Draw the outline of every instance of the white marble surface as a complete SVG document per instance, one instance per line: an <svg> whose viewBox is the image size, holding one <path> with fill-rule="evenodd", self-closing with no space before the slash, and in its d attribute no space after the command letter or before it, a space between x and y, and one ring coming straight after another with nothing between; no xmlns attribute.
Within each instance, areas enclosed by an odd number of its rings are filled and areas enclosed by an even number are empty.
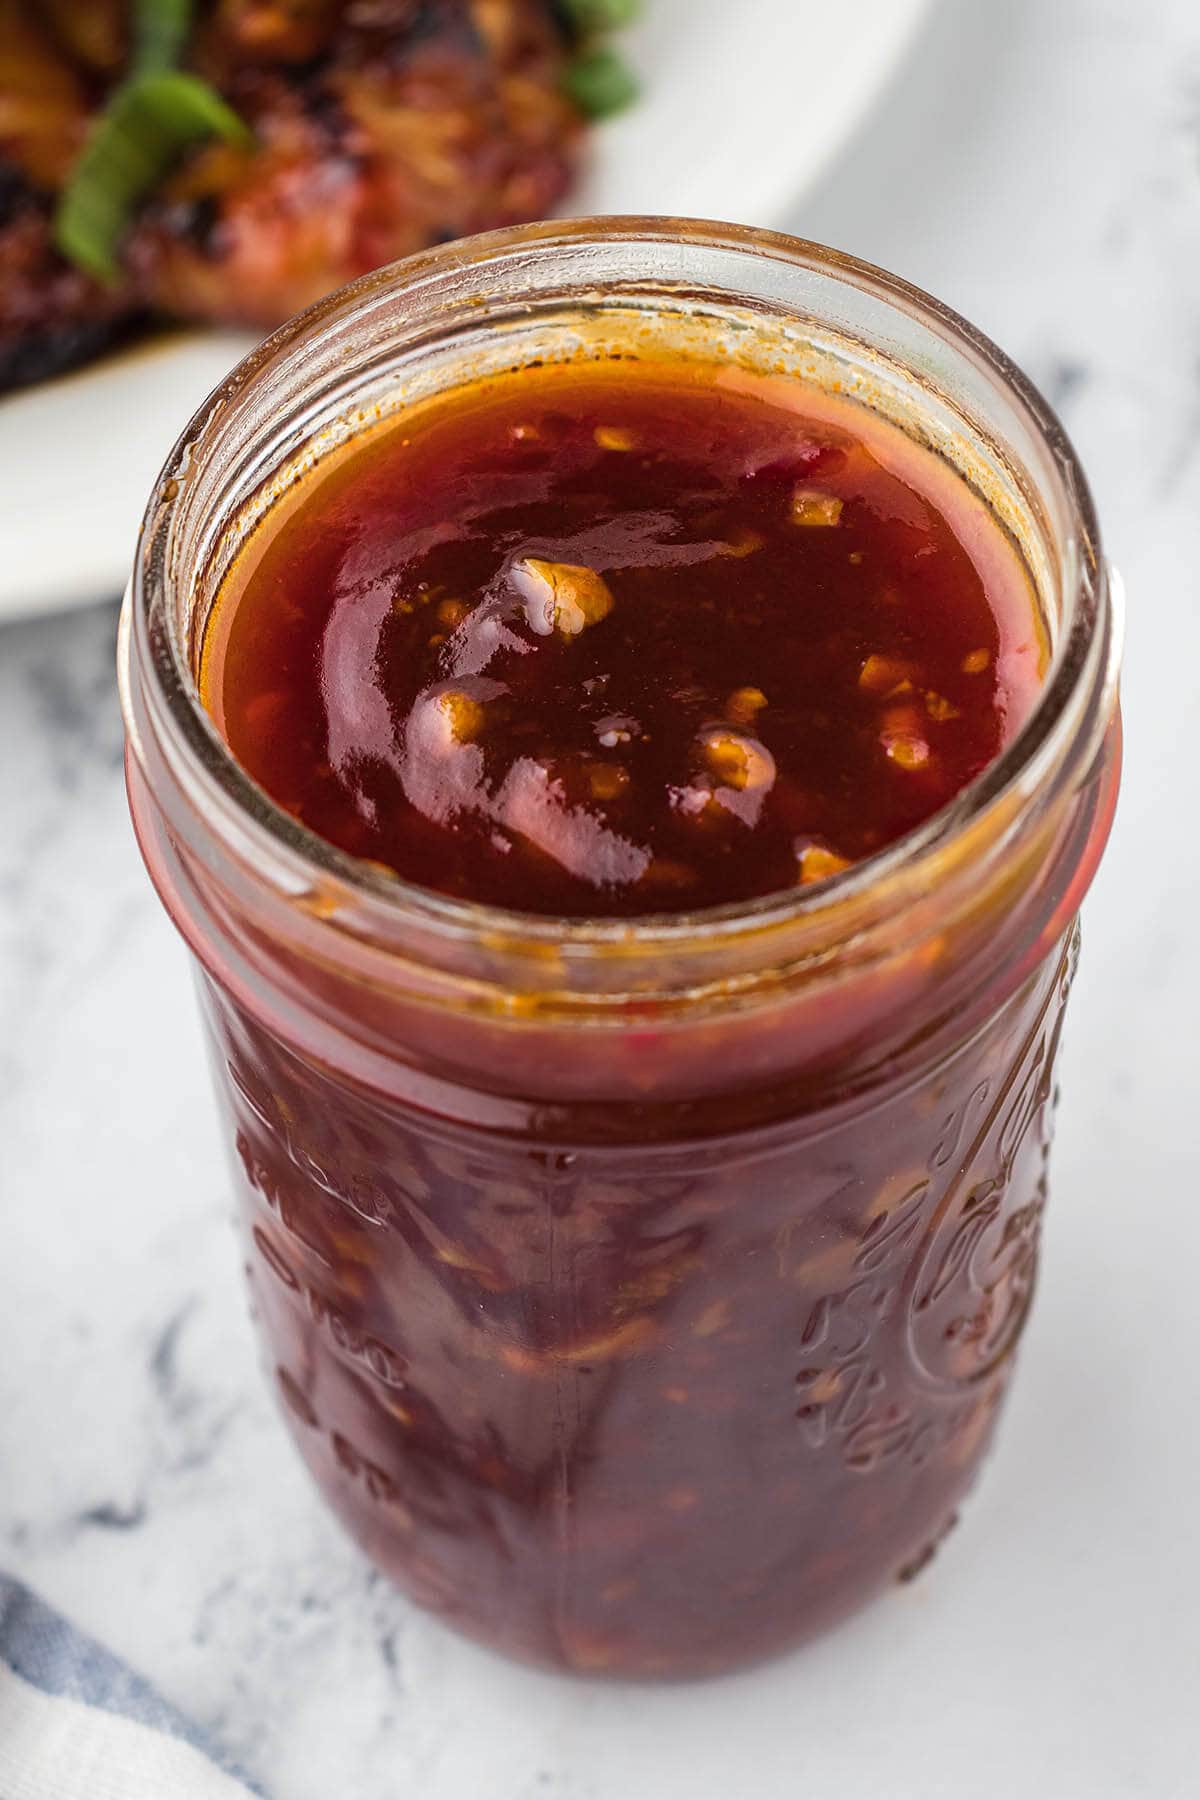
<svg viewBox="0 0 1200 1800"><path fill-rule="evenodd" d="M1017 1790L1064 1800L1177 1800L1200 1793L1200 1297L1200 1054L1200 775L1200 17L1194 0L964 0L941 8L876 120L791 222L884 263L938 292L1003 342L1060 405L1094 478L1109 541L1130 589L1127 785L1110 854L1086 910L1084 960L1068 1025L1065 1087L1042 1289L999 1449L966 1520L929 1574L812 1651L747 1676L700 1688L634 1692L558 1681L509 1667L454 1639L383 1588L325 1515L291 1453L254 1364L184 957L143 877L125 820L112 666L114 607L0 633L0 1559L105 1638L237 1754L277 1800L790 1800L798 1794L868 1800L1007 1800Z"/></svg>

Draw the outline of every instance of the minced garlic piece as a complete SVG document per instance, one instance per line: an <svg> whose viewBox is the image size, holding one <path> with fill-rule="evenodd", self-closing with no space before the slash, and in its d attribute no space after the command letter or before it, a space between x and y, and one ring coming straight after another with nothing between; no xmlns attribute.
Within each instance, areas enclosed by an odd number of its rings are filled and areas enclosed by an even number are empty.
<svg viewBox="0 0 1200 1800"><path fill-rule="evenodd" d="M988 649L978 649L971 652L963 659L961 667L963 672L969 674L981 673L988 668L991 658Z"/></svg>
<svg viewBox="0 0 1200 1800"><path fill-rule="evenodd" d="M434 703L443 721L448 739L459 744L468 742L478 735L484 723L484 710L478 701L458 690L445 690L435 697Z"/></svg>
<svg viewBox="0 0 1200 1800"><path fill-rule="evenodd" d="M884 735L884 746L887 756L900 768L911 771L920 768L928 762L930 757L930 747L922 738L899 734L889 734Z"/></svg>
<svg viewBox="0 0 1200 1800"><path fill-rule="evenodd" d="M817 1370L805 1370L796 1379L797 1388L803 1395L805 1403L809 1405L823 1405L836 1396L842 1386L842 1373L835 1369Z"/></svg>
<svg viewBox="0 0 1200 1800"><path fill-rule="evenodd" d="M615 426L601 425L596 427L593 434L595 442L599 448L612 451L626 452L636 448L638 441L634 433L626 428Z"/></svg>
<svg viewBox="0 0 1200 1800"><path fill-rule="evenodd" d="M731 1319L731 1307L728 1298L721 1298L710 1303L701 1313L693 1325L692 1329L695 1336L704 1337L715 1335L727 1327Z"/></svg>
<svg viewBox="0 0 1200 1800"><path fill-rule="evenodd" d="M722 786L741 791L762 789L773 785L776 771L773 757L759 741L731 731L715 729L704 734L701 741L705 760L712 774Z"/></svg>
<svg viewBox="0 0 1200 1800"><path fill-rule="evenodd" d="M844 502L840 498L811 487L801 485L794 489L792 499L792 519L795 524L807 527L831 527L839 524Z"/></svg>
<svg viewBox="0 0 1200 1800"><path fill-rule="evenodd" d="M513 580L527 602L526 611L530 626L541 635L547 636L556 631L565 638L575 636L606 617L614 605L613 595L601 576L589 567L525 558L515 564L512 571Z"/></svg>
<svg viewBox="0 0 1200 1800"><path fill-rule="evenodd" d="M960 709L944 697L932 690L926 690L924 697L926 711L932 720L941 723L961 717Z"/></svg>
<svg viewBox="0 0 1200 1800"><path fill-rule="evenodd" d="M911 690L910 665L898 658L883 654L873 653L865 659L859 674L859 686L869 692L886 695L896 691Z"/></svg>
<svg viewBox="0 0 1200 1800"><path fill-rule="evenodd" d="M457 627L467 615L470 609L464 601L454 598L447 598L440 601L437 607L437 619L441 624L449 629Z"/></svg>
<svg viewBox="0 0 1200 1800"><path fill-rule="evenodd" d="M828 879L852 866L850 860L821 845L811 844L804 847L798 854L799 881L804 885Z"/></svg>
<svg viewBox="0 0 1200 1800"><path fill-rule="evenodd" d="M888 758L899 768L910 771L920 768L930 761L931 749L924 735L922 714L913 703L889 707L882 716L881 743Z"/></svg>
<svg viewBox="0 0 1200 1800"><path fill-rule="evenodd" d="M719 547L721 553L729 557L742 558L750 555L763 546L765 540L762 534L748 527L739 527L730 532L727 538L723 540Z"/></svg>
<svg viewBox="0 0 1200 1800"><path fill-rule="evenodd" d="M729 696L725 708L725 716L734 724L751 724L758 713L768 705L767 696L757 687L744 687L736 690Z"/></svg>
<svg viewBox="0 0 1200 1800"><path fill-rule="evenodd" d="M603 801L617 798L629 785L629 777L627 771L618 764L595 762L590 765L588 772L589 787L593 798Z"/></svg>

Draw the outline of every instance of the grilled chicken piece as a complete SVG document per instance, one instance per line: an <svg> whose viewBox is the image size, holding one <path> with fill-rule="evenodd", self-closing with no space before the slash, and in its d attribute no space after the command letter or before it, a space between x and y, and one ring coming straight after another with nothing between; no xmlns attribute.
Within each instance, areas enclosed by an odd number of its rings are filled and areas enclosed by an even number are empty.
<svg viewBox="0 0 1200 1800"><path fill-rule="evenodd" d="M63 262L52 246L52 208L94 111L124 63L127 5L121 0L0 0L0 384L36 378L82 357L142 313L266 328L359 273L428 244L549 212L567 185L580 132L579 116L559 90L567 52L550 0L209 0L193 36L187 63L219 89L256 134L250 151L216 141L197 147L145 205L121 247L125 278L116 290L100 286Z"/></svg>
<svg viewBox="0 0 1200 1800"><path fill-rule="evenodd" d="M86 133L90 109L96 97L88 81L60 52L47 33L12 0L0 0L0 390L40 379L97 352L132 321L138 306L131 290L108 292L61 258L53 248L51 228L52 195L64 181Z"/></svg>
<svg viewBox="0 0 1200 1800"><path fill-rule="evenodd" d="M109 292L58 256L53 247L47 205L13 168L0 163L0 395L7 389L36 382L98 354L138 322L139 308L130 288Z"/></svg>

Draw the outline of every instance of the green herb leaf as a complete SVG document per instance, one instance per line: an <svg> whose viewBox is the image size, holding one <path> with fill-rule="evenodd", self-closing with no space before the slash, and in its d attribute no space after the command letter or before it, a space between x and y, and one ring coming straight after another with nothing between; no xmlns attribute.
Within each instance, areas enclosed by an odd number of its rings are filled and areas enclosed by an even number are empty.
<svg viewBox="0 0 1200 1800"><path fill-rule="evenodd" d="M636 98L639 89L636 79L622 58L609 48L598 47L583 52L575 58L564 75L564 86L569 96L584 114L594 119L607 117L623 109Z"/></svg>
<svg viewBox="0 0 1200 1800"><path fill-rule="evenodd" d="M55 243L64 254L88 272L109 284L120 277L116 251L137 204L153 190L186 148L214 134L237 144L251 144L253 137L242 121L210 86L191 74L174 71L135 76L116 90L96 122L61 197L55 219Z"/></svg>
<svg viewBox="0 0 1200 1800"><path fill-rule="evenodd" d="M166 71L178 67L193 24L193 0L136 0L134 14L132 68L138 74Z"/></svg>
<svg viewBox="0 0 1200 1800"><path fill-rule="evenodd" d="M563 9L573 28L582 35L588 36L625 28L635 21L641 10L640 0L562 0Z"/></svg>

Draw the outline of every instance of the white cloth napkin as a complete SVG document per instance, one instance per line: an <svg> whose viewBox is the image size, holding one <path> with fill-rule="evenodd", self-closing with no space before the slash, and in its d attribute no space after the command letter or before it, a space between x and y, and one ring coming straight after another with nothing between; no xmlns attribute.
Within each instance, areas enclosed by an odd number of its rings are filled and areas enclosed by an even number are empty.
<svg viewBox="0 0 1200 1800"><path fill-rule="evenodd" d="M0 1574L0 1800L249 1800L253 1791L148 1684L17 1583Z"/></svg>

